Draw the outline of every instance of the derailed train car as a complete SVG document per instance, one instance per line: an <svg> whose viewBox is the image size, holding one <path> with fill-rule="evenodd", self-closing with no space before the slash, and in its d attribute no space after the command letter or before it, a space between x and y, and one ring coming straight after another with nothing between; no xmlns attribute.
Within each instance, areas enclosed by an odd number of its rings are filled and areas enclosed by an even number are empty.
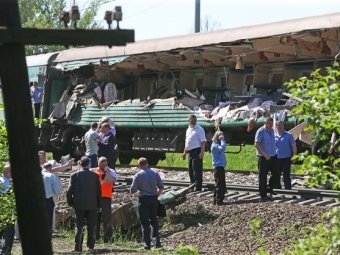
<svg viewBox="0 0 340 255"><path fill-rule="evenodd" d="M283 83L290 80L309 75L314 69L330 65L340 47L340 13L267 24L215 31L211 32L141 41L122 47L98 47L74 48L60 52L54 62L54 68L50 70L49 76L44 89L51 92L45 95L44 107L46 111L43 118L48 119L40 128L39 144L41 148L54 153L56 157L70 153L74 156L82 155L81 138L92 121L97 121L103 116L109 116L116 126L120 163L129 163L131 159L144 154L152 165L165 158L165 152L182 152L188 114L196 114L199 124L203 126L208 137L211 137L217 127L224 131L230 144L253 144L255 130L264 123L264 117L274 113L285 122L288 129L297 125L296 120L289 116L289 111L299 102L284 92Z"/></svg>

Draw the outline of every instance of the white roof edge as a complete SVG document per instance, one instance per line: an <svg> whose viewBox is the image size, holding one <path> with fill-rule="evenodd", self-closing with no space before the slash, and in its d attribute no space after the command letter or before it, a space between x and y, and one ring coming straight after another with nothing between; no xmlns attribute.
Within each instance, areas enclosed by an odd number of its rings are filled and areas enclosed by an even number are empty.
<svg viewBox="0 0 340 255"><path fill-rule="evenodd" d="M263 24L239 27L194 34L176 36L144 40L122 46L111 47L103 46L97 46L82 48L75 48L63 51L58 55L54 62L61 62L93 58L101 58L128 55L141 54L151 52L159 52L209 45L232 42L240 40L261 38L292 33L296 33L310 30L327 29L336 28L340 27L340 12L322 15L302 18Z"/></svg>
<svg viewBox="0 0 340 255"><path fill-rule="evenodd" d="M39 66L43 65L47 65L48 64L50 59L53 55L58 54L58 52L48 52L50 53L40 54L36 55L26 56L26 62L28 67Z"/></svg>

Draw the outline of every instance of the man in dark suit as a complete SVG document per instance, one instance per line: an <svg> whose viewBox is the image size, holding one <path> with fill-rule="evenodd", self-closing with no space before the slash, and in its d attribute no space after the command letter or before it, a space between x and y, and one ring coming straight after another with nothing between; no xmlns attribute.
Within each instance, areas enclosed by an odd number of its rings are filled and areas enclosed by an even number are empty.
<svg viewBox="0 0 340 255"><path fill-rule="evenodd" d="M98 144L99 149L98 152L98 158L101 157L106 157L108 161L108 165L111 169L115 169L114 153L115 149L115 136L112 134L111 129L109 123L103 123L101 126L101 139L99 143Z"/></svg>
<svg viewBox="0 0 340 255"><path fill-rule="evenodd" d="M95 238L95 230L96 226L97 212L101 207L101 188L98 176L97 174L89 170L90 163L90 159L87 157L82 157L80 161L80 166L83 168L72 175L70 180L69 187L67 193L67 201L70 206L74 207L76 216L76 226L77 228L75 240L75 251L82 252L83 228L86 221L88 233L87 245L90 252L94 252Z"/></svg>

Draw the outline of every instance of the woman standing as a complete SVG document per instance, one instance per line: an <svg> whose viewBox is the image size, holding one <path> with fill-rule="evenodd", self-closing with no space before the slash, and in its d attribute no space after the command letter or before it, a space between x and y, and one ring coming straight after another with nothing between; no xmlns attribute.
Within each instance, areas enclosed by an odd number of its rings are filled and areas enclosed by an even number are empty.
<svg viewBox="0 0 340 255"><path fill-rule="evenodd" d="M223 133L224 132L218 131L214 134L212 141L213 141L211 147L212 159L214 170L215 189L214 192L214 204L221 205L223 204L226 189L225 176L226 156L225 158L226 142Z"/></svg>

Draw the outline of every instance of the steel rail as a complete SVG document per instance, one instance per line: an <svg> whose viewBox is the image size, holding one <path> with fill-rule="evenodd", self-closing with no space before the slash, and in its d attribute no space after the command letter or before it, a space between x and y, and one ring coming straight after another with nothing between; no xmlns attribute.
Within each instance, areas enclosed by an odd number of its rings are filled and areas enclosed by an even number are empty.
<svg viewBox="0 0 340 255"><path fill-rule="evenodd" d="M280 189L274 189L277 195L294 198L309 199L331 200L335 200L340 198L340 192L338 191L307 188L294 188L290 190ZM252 185L241 185L237 184L227 183L226 186L227 192L231 191L245 193L258 194L259 190L258 191L258 186ZM187 181L163 180L164 186L177 187L188 187L191 183ZM203 182L202 187L203 191L213 191L215 186L214 182ZM119 184L125 183L124 184L128 185L132 183L132 177L119 177L116 182ZM59 177L68 179L70 176L70 174L67 174L59 174Z"/></svg>
<svg viewBox="0 0 340 255"><path fill-rule="evenodd" d="M166 166L168 167L158 166L151 166L151 168L164 169L164 170L175 171L188 171L188 168L184 167L174 167ZM258 173L257 170L251 171L253 170L225 170L225 172L241 174L245 175L256 174ZM136 167L136 165L126 164L117 164L116 167L127 168ZM298 174L292 173L291 176L295 178L301 178L308 175L302 174ZM204 171L208 171L213 172L213 169L211 168L207 169L206 167L204 170Z"/></svg>

